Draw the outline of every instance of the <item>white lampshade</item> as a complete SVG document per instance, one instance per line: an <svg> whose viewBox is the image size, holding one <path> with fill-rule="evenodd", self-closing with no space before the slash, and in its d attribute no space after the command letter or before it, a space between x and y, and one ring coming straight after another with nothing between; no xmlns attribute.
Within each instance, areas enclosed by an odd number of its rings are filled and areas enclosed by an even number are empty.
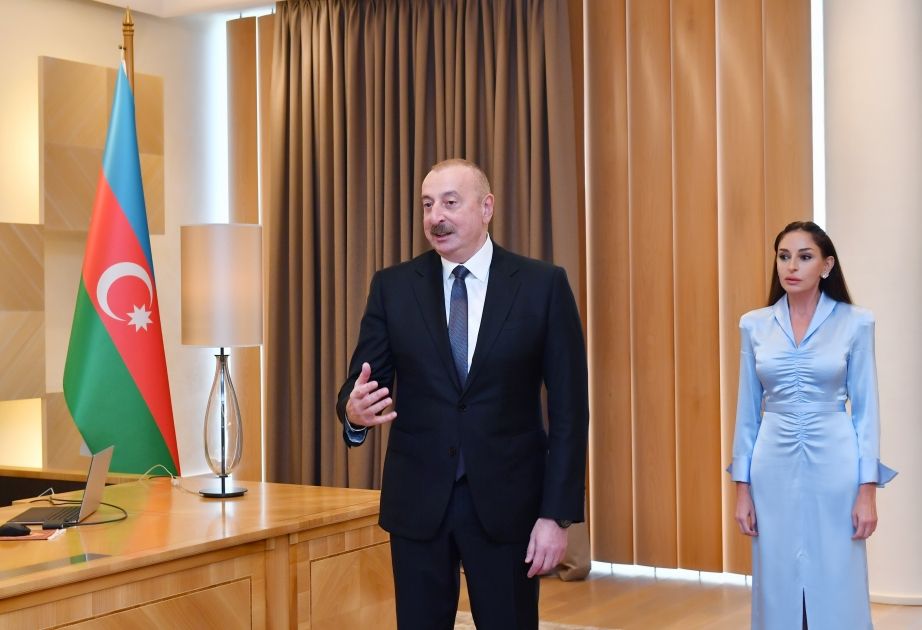
<svg viewBox="0 0 922 630"><path fill-rule="evenodd" d="M261 226L252 224L205 224L181 226L181 274L182 344L215 347L230 347L253 346L262 344L262 281Z"/></svg>

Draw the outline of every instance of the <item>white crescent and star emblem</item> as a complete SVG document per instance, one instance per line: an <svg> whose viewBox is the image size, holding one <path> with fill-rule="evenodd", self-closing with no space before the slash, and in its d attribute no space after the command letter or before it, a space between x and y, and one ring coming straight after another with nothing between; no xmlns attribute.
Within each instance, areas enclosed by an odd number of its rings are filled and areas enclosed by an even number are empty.
<svg viewBox="0 0 922 630"><path fill-rule="evenodd" d="M127 325L135 327L135 333L141 329L147 330L147 326L152 324L151 312L148 308L153 300L153 286L149 275L144 268L135 263L127 262L120 262L112 265L106 269L100 277L97 286L96 294L98 303L105 314L118 321L125 321L125 318L117 315L112 311L108 303L108 294L113 284L120 279L126 277L135 277L144 282L148 290L149 297L147 305L134 305L134 312L126 313L128 320Z"/></svg>

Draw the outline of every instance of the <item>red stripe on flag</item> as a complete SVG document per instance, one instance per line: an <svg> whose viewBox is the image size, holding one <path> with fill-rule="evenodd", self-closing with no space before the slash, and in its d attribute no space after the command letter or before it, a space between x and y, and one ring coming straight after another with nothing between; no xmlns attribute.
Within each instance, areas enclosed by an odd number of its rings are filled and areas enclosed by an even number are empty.
<svg viewBox="0 0 922 630"><path fill-rule="evenodd" d="M179 464L157 295L152 271L134 232L101 170L88 238L83 270L83 279L89 297L133 378L159 429L178 469Z"/></svg>

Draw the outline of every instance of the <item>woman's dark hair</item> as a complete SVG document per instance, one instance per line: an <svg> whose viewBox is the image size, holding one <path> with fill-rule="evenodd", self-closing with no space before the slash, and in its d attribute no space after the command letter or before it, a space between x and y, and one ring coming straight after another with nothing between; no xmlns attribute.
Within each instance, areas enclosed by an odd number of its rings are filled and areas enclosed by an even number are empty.
<svg viewBox="0 0 922 630"><path fill-rule="evenodd" d="M835 263L827 278L820 278L819 289L828 296L834 300L851 304L852 302L844 277L841 263L831 240L824 230L812 221L796 221L788 224L776 237L774 243L775 258L772 263L771 284L768 299L768 306L772 305L785 295L777 270L777 254L780 241L786 234L796 231L802 231L810 234L824 259L830 256L834 258Z"/></svg>

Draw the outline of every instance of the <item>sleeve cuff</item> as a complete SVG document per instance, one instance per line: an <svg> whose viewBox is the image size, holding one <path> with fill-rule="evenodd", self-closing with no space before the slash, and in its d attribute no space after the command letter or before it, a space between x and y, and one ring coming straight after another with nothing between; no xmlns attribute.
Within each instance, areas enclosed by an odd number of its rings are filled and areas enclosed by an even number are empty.
<svg viewBox="0 0 922 630"><path fill-rule="evenodd" d="M898 473L898 472L881 463L879 459L873 458L859 458L859 484L872 483L876 483L877 487L883 487L893 479Z"/></svg>
<svg viewBox="0 0 922 630"><path fill-rule="evenodd" d="M367 427L356 427L350 424L347 418L343 420L343 431L345 440L348 446L357 446L362 444L365 440L367 435L368 429Z"/></svg>
<svg viewBox="0 0 922 630"><path fill-rule="evenodd" d="M734 457L731 464L725 469L731 476L731 481L738 482L750 483L750 458L746 457Z"/></svg>

